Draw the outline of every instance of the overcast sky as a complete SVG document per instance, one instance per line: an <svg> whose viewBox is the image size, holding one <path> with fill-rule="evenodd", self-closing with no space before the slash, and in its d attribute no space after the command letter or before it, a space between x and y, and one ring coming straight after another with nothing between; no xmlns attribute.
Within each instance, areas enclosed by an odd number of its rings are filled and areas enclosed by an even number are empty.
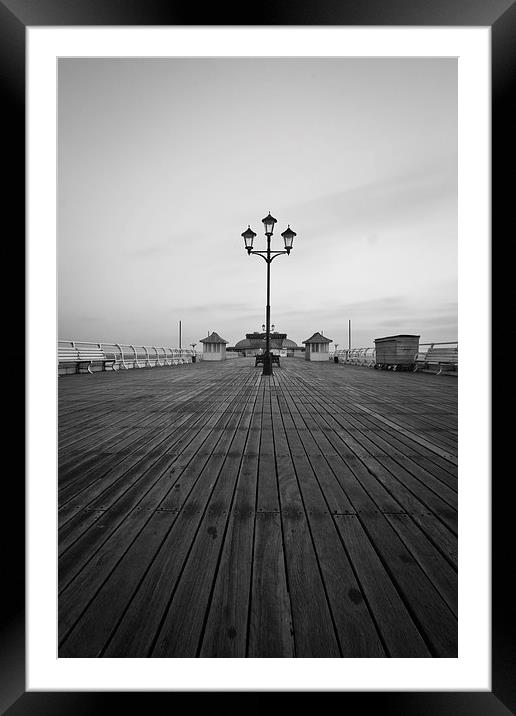
<svg viewBox="0 0 516 716"><path fill-rule="evenodd" d="M270 211L278 220L273 248L282 248L281 232L289 225L297 234L291 255L276 258L271 267L271 323L298 343L319 331L346 348L348 319L352 320L353 346L372 346L374 338L399 333L420 333L422 342L457 340L457 67L455 59L59 59L58 184L59 338L68 339L178 346L178 320L182 321L184 347L215 330L232 345L248 332L259 330L265 319L266 264L260 257L246 255L240 235L249 223L256 233L255 248L265 248L261 219Z"/></svg>

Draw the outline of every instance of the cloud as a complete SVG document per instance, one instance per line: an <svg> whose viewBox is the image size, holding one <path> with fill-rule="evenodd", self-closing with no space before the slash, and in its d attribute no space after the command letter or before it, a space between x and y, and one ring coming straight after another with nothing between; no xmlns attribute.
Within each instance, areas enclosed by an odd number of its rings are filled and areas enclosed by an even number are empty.
<svg viewBox="0 0 516 716"><path fill-rule="evenodd" d="M341 241L346 242L358 232L372 245L377 244L383 234L391 225L399 226L413 221L415 216L433 216L436 209L444 203L448 205L451 211L456 211L457 177L456 156L451 156L439 162L424 166L415 171L375 182L350 188L340 192L329 194L293 205L285 211L286 215L295 216L304 229L299 241L306 238L319 239L328 234L338 234Z"/></svg>
<svg viewBox="0 0 516 716"><path fill-rule="evenodd" d="M184 252L185 248L191 249L200 244L205 244L208 239L205 232L188 230L183 232L171 234L161 241L148 244L138 245L128 249L127 253L130 257L140 259L158 259L162 257L173 257Z"/></svg>

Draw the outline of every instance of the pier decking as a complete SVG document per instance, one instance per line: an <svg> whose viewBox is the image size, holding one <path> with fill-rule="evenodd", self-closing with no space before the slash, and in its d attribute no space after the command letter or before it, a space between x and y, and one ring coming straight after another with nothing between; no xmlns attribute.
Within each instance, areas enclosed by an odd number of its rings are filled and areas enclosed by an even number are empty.
<svg viewBox="0 0 516 716"><path fill-rule="evenodd" d="M451 657L457 655L457 382L454 377L378 371L366 368L284 358L272 377L262 376L253 359L241 358L222 362L62 377L59 383L59 657Z"/></svg>

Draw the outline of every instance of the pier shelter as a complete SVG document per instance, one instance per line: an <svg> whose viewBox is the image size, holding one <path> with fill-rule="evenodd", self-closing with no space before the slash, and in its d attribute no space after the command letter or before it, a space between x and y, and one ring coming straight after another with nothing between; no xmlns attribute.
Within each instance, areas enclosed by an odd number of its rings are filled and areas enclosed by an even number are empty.
<svg viewBox="0 0 516 716"><path fill-rule="evenodd" d="M302 342L305 344L305 361L329 361L329 345L333 340L325 337L320 332L316 332L308 339Z"/></svg>
<svg viewBox="0 0 516 716"><path fill-rule="evenodd" d="M216 332L213 332L205 338L199 340L203 345L203 352L202 359L205 361L221 361L226 359L226 345L228 342L219 336Z"/></svg>

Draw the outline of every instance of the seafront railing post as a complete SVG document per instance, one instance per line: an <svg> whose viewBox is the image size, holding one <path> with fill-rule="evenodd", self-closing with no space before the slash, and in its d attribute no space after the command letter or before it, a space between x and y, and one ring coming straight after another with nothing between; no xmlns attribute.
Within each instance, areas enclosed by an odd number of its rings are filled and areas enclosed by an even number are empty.
<svg viewBox="0 0 516 716"><path fill-rule="evenodd" d="M289 254L293 246L293 239L297 234L290 229L290 225L281 235L284 240L285 250L271 251L271 238L273 234L274 226L278 221L269 212L268 216L262 219L267 240L267 251L259 251L253 250L253 243L256 233L250 229L250 225L248 225L248 229L241 234L244 240L244 245L249 255L253 254L261 256L266 262L267 266L267 289L266 293L267 297L266 312L266 329L265 333L266 345L263 363L263 375L272 375L272 357L270 351L270 265L273 259L282 254Z"/></svg>

